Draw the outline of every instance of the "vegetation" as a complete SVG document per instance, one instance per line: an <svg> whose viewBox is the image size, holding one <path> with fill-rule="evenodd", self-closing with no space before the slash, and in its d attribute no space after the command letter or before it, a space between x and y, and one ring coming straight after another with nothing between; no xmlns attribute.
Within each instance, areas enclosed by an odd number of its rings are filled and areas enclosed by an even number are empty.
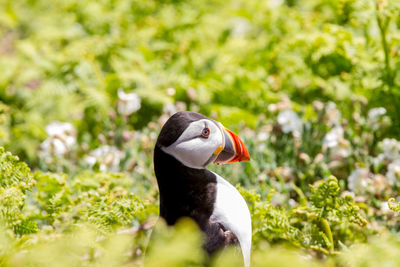
<svg viewBox="0 0 400 267"><path fill-rule="evenodd" d="M176 227L167 227L158 219L158 192L152 164L153 147L163 123L176 111L185 110L197 111L216 119L239 134L249 148L251 162L209 167L235 185L248 202L253 222L252 266L398 266L400 262L399 216L400 202L400 112L398 108L400 101L400 5L399 1L369 0L272 0L266 1L116 0L112 1L94 0L0 0L0 182L0 266L143 266L240 266L241 260L235 250L227 250L210 260L201 249L202 236L192 221L183 219Z"/></svg>

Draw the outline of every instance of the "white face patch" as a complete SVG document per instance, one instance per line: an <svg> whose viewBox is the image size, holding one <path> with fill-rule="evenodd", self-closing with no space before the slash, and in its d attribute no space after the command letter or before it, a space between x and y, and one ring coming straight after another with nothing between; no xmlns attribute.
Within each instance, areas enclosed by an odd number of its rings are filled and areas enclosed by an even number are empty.
<svg viewBox="0 0 400 267"><path fill-rule="evenodd" d="M221 129L214 121L203 119L191 123L176 141L168 147L162 147L163 151L173 156L182 163L188 167L200 169L205 167L208 163L214 152L219 146L223 145L223 133ZM208 138L206 138L201 135L204 128L208 128L210 131Z"/></svg>

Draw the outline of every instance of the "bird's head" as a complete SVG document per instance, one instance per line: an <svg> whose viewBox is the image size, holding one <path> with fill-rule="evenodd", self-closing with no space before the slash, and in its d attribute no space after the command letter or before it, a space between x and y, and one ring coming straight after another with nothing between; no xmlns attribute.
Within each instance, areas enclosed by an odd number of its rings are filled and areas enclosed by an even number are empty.
<svg viewBox="0 0 400 267"><path fill-rule="evenodd" d="M160 148L166 153L172 156L188 167L195 168L203 168L207 165L212 162L219 164L231 163L241 161L248 161L250 158L248 151L241 139L236 134L225 128L222 124L199 113L183 111L185 112L179 112L170 117L163 127L158 138L156 146Z"/></svg>

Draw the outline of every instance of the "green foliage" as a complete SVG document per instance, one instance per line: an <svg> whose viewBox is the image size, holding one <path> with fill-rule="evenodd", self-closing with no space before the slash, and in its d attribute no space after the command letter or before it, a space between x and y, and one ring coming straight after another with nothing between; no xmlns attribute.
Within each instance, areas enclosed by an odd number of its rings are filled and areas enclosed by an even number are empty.
<svg viewBox="0 0 400 267"><path fill-rule="evenodd" d="M395 200L394 198L390 198L388 201L388 207L392 210L396 212L399 212L400 210L400 204L396 203L395 204Z"/></svg>
<svg viewBox="0 0 400 267"><path fill-rule="evenodd" d="M281 240L285 240L294 243L298 242L300 234L299 230L291 225L290 220L290 213L281 208L275 207L270 203L272 197L274 193L272 189L267 198L267 201L261 201L260 195L254 192L247 191L243 188L239 187L239 191L250 205L249 206L252 216L253 228L253 232L255 243L260 240L267 240L271 242L276 242Z"/></svg>
<svg viewBox="0 0 400 267"><path fill-rule="evenodd" d="M205 263L206 257L205 253L201 247L202 237L200 234L199 230L193 221L186 219L178 222L175 228L168 228L162 220L161 220L154 229L152 234L152 238L146 252L146 257L144 265L153 267L162 266L201 266Z"/></svg>
<svg viewBox="0 0 400 267"><path fill-rule="evenodd" d="M129 260L128 252L132 241L132 237L125 235L111 235L99 236L93 228L88 225L79 225L74 231L57 236L56 235L40 234L32 238L30 242L25 242L24 247L24 251L15 251L3 264L3 266L55 266L59 267L66 266L121 266Z"/></svg>
<svg viewBox="0 0 400 267"><path fill-rule="evenodd" d="M265 201L261 201L260 195L254 192L247 191L239 186L239 190L249 203L252 216L254 238L256 244L261 240L267 240L272 243L286 241L295 246L307 248L326 254L335 253L335 247L343 246L352 242L365 240L367 232L365 228L367 222L361 215L359 209L352 201L352 197L339 197L340 188L335 177L329 177L326 181L322 181L318 186L312 186L311 194L302 205L286 210L272 205L271 201L275 193L273 189L269 192Z"/></svg>
<svg viewBox="0 0 400 267"><path fill-rule="evenodd" d="M142 128L162 113L163 106L180 101L192 110L199 110L206 114L217 113L229 127L243 121L254 129L259 113L270 115L266 105L278 101L285 93L300 105L308 105L315 99L339 101L343 108L362 96L370 100L369 106L384 106L395 122L390 132L397 132L400 117L394 106L398 106L399 77L398 62L395 52L398 45L396 15L400 7L393 1L322 1L316 0L275 2L239 1L233 6L220 0L204 1L133 1L119 0L112 3L93 1L33 1L4 1L0 11L0 69L3 74L0 83L1 114L7 114L6 123L1 127L2 145L32 163L37 164L37 147L46 137L44 127L52 121L71 121L78 129L78 139L84 141L91 149L99 144L98 136L112 130L115 120L123 120L113 109L118 104L117 93L119 89L136 92L142 99L142 108L127 119L133 129ZM174 88L174 93L168 92L167 88Z"/></svg>
<svg viewBox="0 0 400 267"><path fill-rule="evenodd" d="M18 157L14 156L9 152L5 152L4 148L0 147L0 221L4 223L6 227L13 230L14 234L19 235L37 232L36 223L27 219L23 214L23 210L25 205L26 191L32 189L34 182L32 175L27 165L23 162L19 162Z"/></svg>
<svg viewBox="0 0 400 267"><path fill-rule="evenodd" d="M340 258L339 262L347 266L396 266L400 263L399 252L399 239L398 235L383 233L382 235L374 237L370 240L369 244L358 244L354 246L351 250L345 252Z"/></svg>
<svg viewBox="0 0 400 267"><path fill-rule="evenodd" d="M236 185L248 203L253 221L252 266L361 266L396 265L399 246L395 233L400 230L399 210L400 168L400 142L396 140L400 127L399 2L374 0L234 1L210 0L206 1L64 0L0 0L0 145L6 148L0 148L0 266L141 266L154 220L158 213L158 192L152 164L152 151L158 134L165 120L176 111L189 110L201 112L231 128L244 140L251 155L251 162L209 167ZM173 229L158 224L146 256L149 266L242 266L236 249L224 251L215 259L208 259L201 250L202 236L192 222L184 221Z"/></svg>
<svg viewBox="0 0 400 267"><path fill-rule="evenodd" d="M36 192L34 192L35 210L30 216L34 219L39 221L43 225L47 225L52 227L59 231L67 230L77 223L89 223L97 227L97 230L106 233L118 227L131 225L133 223L139 223L145 219L144 213L146 208L143 202L138 199L130 190L133 183L131 179L121 174L92 173L84 172L74 177L72 184L65 175L61 174L41 173L35 173L35 178L37 182Z"/></svg>

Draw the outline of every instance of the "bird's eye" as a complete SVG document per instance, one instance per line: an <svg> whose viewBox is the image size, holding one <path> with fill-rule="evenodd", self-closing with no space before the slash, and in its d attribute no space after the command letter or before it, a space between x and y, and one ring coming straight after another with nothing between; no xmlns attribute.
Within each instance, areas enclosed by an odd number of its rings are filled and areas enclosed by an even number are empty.
<svg viewBox="0 0 400 267"><path fill-rule="evenodd" d="M207 138L209 137L210 133L210 129L206 127L202 130L201 135L202 137Z"/></svg>

